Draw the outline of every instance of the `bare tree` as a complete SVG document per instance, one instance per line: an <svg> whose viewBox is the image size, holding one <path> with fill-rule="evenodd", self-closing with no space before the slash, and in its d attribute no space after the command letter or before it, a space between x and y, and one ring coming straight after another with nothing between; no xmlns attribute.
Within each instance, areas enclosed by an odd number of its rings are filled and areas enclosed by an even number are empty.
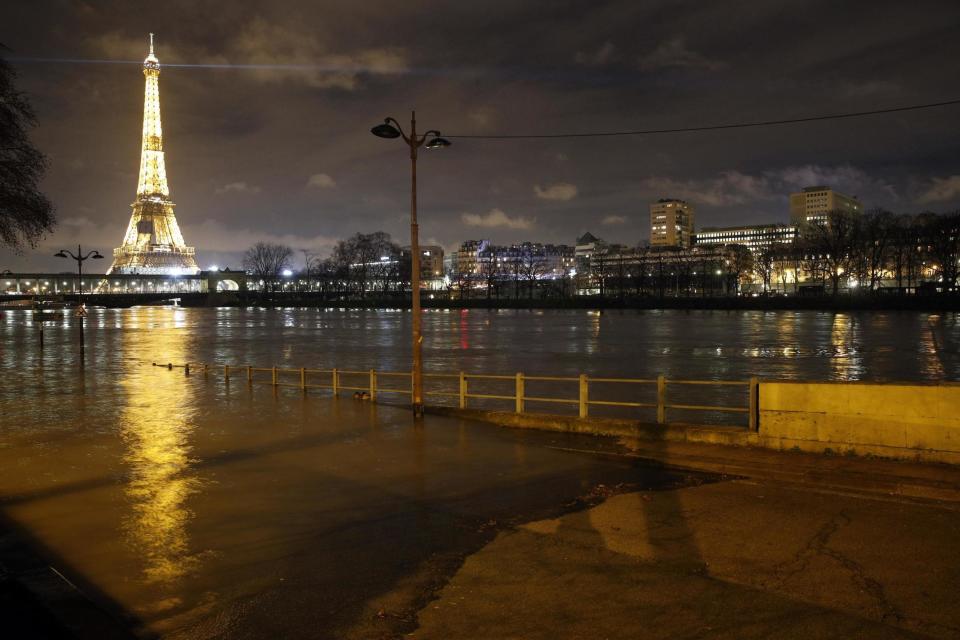
<svg viewBox="0 0 960 640"><path fill-rule="evenodd" d="M861 243L861 249L866 259L866 276L869 281L870 292L877 289L890 263L892 248L896 238L897 228L895 217L889 212L878 209L865 214L862 222Z"/></svg>
<svg viewBox="0 0 960 640"><path fill-rule="evenodd" d="M488 250L482 253L478 258L480 260L478 265L479 273L485 284L486 294L487 301L491 299L491 295L499 286L499 282L503 275L504 275L502 265L498 262L496 252Z"/></svg>
<svg viewBox="0 0 960 640"><path fill-rule="evenodd" d="M685 296L689 296L693 278L692 279L695 263L687 251L678 251L674 253L674 262L673 266L675 274L675 285L676 289L675 294L679 297L680 288L682 283Z"/></svg>
<svg viewBox="0 0 960 640"><path fill-rule="evenodd" d="M599 296L602 298L606 295L606 288L607 278L611 260L608 254L609 247L605 246L596 246L590 258L590 266L593 276L597 279Z"/></svg>
<svg viewBox="0 0 960 640"><path fill-rule="evenodd" d="M841 276L851 271L856 242L860 232L860 214L842 210L835 210L827 213L826 219L805 225L802 230L803 239L807 248L818 256L830 281L833 295L837 295Z"/></svg>
<svg viewBox="0 0 960 640"><path fill-rule="evenodd" d="M777 264L783 254L783 248L780 242L771 242L765 244L759 248L754 257L753 266L753 270L756 275L760 277L762 283L763 293L767 294L770 290L774 272Z"/></svg>
<svg viewBox="0 0 960 640"><path fill-rule="evenodd" d="M301 249L304 264L302 272L303 278L306 283L306 290L309 291L312 285L311 282L317 280L322 264L322 260L314 252L305 249Z"/></svg>
<svg viewBox="0 0 960 640"><path fill-rule="evenodd" d="M517 264L519 268L519 275L527 282L528 292L528 299L532 300L536 283L545 273L546 269L542 253L537 250L532 244L522 246L520 254L517 258Z"/></svg>
<svg viewBox="0 0 960 640"><path fill-rule="evenodd" d="M958 276L958 261L960 261L960 211L940 215L932 214L924 214L920 216L925 232L925 242L930 257L933 261L935 270L941 280L944 291L956 291Z"/></svg>
<svg viewBox="0 0 960 640"><path fill-rule="evenodd" d="M665 286L667 270L669 267L670 254L673 254L669 247L659 247L650 250L655 252L656 268L656 284L657 294L659 298L663 298L665 294L666 286Z"/></svg>
<svg viewBox="0 0 960 640"><path fill-rule="evenodd" d="M634 259L627 266L628 275L632 281L635 296L639 297L644 293L647 284L648 272L649 267L646 263L646 258L650 251L649 247L641 245L634 249Z"/></svg>
<svg viewBox="0 0 960 640"><path fill-rule="evenodd" d="M458 266L453 273L453 280L450 287L456 287L460 299L464 300L470 297L469 296L473 274L466 270Z"/></svg>
<svg viewBox="0 0 960 640"><path fill-rule="evenodd" d="M351 266L353 262L351 245L345 240L339 240L335 246L330 259L333 269L334 277L337 283L337 288L341 295L349 296L351 290L352 274Z"/></svg>
<svg viewBox="0 0 960 640"><path fill-rule="evenodd" d="M889 254L890 268L897 285L898 292L902 294L904 290L904 278L908 273L908 264L910 260L911 253L917 253L919 242L918 235L913 216L907 215L899 215L892 220L892 231L891 249Z"/></svg>
<svg viewBox="0 0 960 640"><path fill-rule="evenodd" d="M626 266L625 246L620 245L616 245L616 256L615 261L617 277L617 286L618 298L621 302L625 296L625 282L627 273Z"/></svg>
<svg viewBox="0 0 960 640"><path fill-rule="evenodd" d="M754 261L753 255L749 248L740 244L733 244L726 247L729 254L726 264L727 271L730 283L735 294L739 293L741 285L745 276L753 269Z"/></svg>
<svg viewBox="0 0 960 640"><path fill-rule="evenodd" d="M271 292L275 290L277 282L283 271L290 268L293 257L293 251L289 246L262 242L259 242L245 252L242 265L245 271L261 279L265 285Z"/></svg>
<svg viewBox="0 0 960 640"><path fill-rule="evenodd" d="M5 245L18 252L26 246L34 247L44 234L53 230L56 223L53 205L39 190L39 184L46 170L46 161L42 153L35 148L28 139L27 130L36 123L33 111L25 96L14 87L14 71L4 59L0 58L0 245ZM0 45L0 50L6 49Z"/></svg>

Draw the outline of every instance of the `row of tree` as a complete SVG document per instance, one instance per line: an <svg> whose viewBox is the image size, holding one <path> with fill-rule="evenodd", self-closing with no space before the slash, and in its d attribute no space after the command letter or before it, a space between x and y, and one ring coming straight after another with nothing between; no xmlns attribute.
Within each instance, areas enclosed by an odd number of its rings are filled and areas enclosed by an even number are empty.
<svg viewBox="0 0 960 640"><path fill-rule="evenodd" d="M310 251L303 251L303 267L295 279L283 278L284 271L292 271L296 253L289 246L260 242L246 251L243 261L243 268L249 274L259 279L261 289L271 293L284 286L297 290L317 290L323 293L362 298L372 293L388 294L409 288L411 257L383 231L367 234L358 233L347 239L338 241L329 257L323 259Z"/></svg>
<svg viewBox="0 0 960 640"><path fill-rule="evenodd" d="M734 295L748 287L765 292L801 293L806 289L837 294L841 291L915 293L919 290L953 292L958 291L958 266L960 262L960 213L900 215L881 210L861 214L847 211L831 211L821 219L800 225L792 242L773 242L750 249L742 245L700 246L687 250L642 246L635 247L609 246L593 255L590 271L578 288L597 291L601 296L635 294L712 295L718 293Z"/></svg>
<svg viewBox="0 0 960 640"><path fill-rule="evenodd" d="M791 245L770 244L756 253L754 271L765 291L770 288L776 277L785 278L788 273L795 273L795 285L801 280L823 283L836 296L843 282L850 287L872 292L882 288L901 292L914 291L924 282L943 292L956 292L960 259L960 211L944 214L927 213L898 215L884 210L875 210L862 214L846 211L830 211L823 220L803 225L799 230L797 240Z"/></svg>
<svg viewBox="0 0 960 640"><path fill-rule="evenodd" d="M837 295L841 290L915 292L923 288L945 292L957 292L960 263L960 212L941 214L928 213L898 215L880 209L861 214L847 211L830 211L822 219L801 225L793 242L774 242L751 249L739 244L683 250L637 246L609 245L593 253L588 269L575 275L550 273L546 261L534 251L521 251L505 257L493 250L478 253L475 270L452 270L448 284L449 293L463 297L564 297L579 292L592 292L604 297L684 295L738 295L747 285L764 292L801 293L805 287ZM410 288L410 256L384 232L356 235L338 242L329 257L323 259L304 251L304 267L293 281L280 276L293 266L295 253L287 246L258 243L245 254L244 270L263 281L263 289L274 290L279 286L310 290L345 297L400 294Z"/></svg>

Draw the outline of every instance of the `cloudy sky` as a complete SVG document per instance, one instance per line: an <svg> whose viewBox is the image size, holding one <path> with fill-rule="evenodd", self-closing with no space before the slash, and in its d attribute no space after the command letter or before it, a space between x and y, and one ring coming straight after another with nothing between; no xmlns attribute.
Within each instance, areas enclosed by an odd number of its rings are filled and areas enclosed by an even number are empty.
<svg viewBox="0 0 960 640"><path fill-rule="evenodd" d="M44 187L58 208L59 227L38 249L18 256L0 251L0 269L64 269L50 253L77 241L106 252L119 244L130 214L138 170L143 86L140 64L147 53L148 32L156 32L167 170L177 215L188 244L197 246L201 264L237 265L244 248L261 239L325 253L339 237L381 229L408 241L409 165L403 144L372 137L368 129L390 114L404 121L416 107L419 126L455 135L576 132L667 128L856 111L960 98L960 2L728 1L724 2L487 0L483 2L288 1L168 2L35 0L0 7L0 39L16 62L20 87L33 100L40 121L32 136L51 161ZM421 238L451 248L466 238L571 243L584 230L618 242L635 243L647 237L648 202L661 197L681 197L696 204L698 227L787 220L787 193L805 185L825 184L892 211L946 210L960 206L960 107L773 128L635 137L506 141L453 138L452 148L422 154L419 167Z"/></svg>

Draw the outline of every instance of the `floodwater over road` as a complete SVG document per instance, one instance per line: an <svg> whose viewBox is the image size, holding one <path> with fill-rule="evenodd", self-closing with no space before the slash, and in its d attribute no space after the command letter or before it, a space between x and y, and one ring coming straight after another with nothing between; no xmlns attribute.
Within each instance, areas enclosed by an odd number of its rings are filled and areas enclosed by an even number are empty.
<svg viewBox="0 0 960 640"><path fill-rule="evenodd" d="M408 367L408 311L182 309L94 310L87 321L85 367L78 367L76 318L45 325L43 350L29 312L6 312L0 327L0 410L0 509L73 577L89 585L137 620L141 630L175 638L373 637L410 628L412 612L500 528L576 509L599 484L664 491L709 479L559 451L579 445L574 436L506 430L433 416L416 428L405 410L319 394L248 386L149 366L151 362L207 361L243 364L397 370ZM429 311L425 323L427 365L432 370L648 377L657 373L703 379L737 379L747 377L936 381L960 379L960 324L956 315L726 312L627 312Z"/></svg>

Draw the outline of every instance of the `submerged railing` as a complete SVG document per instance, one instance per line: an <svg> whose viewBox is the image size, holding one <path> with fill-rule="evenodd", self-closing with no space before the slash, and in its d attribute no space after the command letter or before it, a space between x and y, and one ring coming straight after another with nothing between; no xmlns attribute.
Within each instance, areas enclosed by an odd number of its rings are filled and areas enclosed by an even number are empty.
<svg viewBox="0 0 960 640"><path fill-rule="evenodd" d="M470 409L470 400L498 403L510 403L517 414L528 413L527 403L575 406L577 416L583 419L591 417L591 407L612 407L655 410L657 424L667 424L668 411L684 411L747 415L747 427L756 432L758 416L758 378L735 381L668 379L663 375L647 379L577 376L532 376L519 373L512 375L477 374L460 371L456 373L424 373L424 395L428 405L431 398L452 400L459 409ZM330 390L334 396L347 391L367 395L363 398L374 402L384 393L412 397L412 372L405 372L369 370L256 367L248 365L212 365L207 363L161 364L154 362L154 366L183 369L186 376L198 373L206 377L216 375L228 382L232 379L240 379L249 384L265 383L275 387L297 388L305 392L310 389ZM735 406L671 401L667 391L672 387L717 388L738 388L747 390L747 403ZM635 389L645 389L656 394L649 401L600 399L606 395L598 392L613 386L629 387L633 398ZM527 391L527 383L553 383L558 386L575 385L568 395L565 390L555 395L530 395ZM501 390L490 390L489 385L499 385ZM488 387L477 389L485 383Z"/></svg>

